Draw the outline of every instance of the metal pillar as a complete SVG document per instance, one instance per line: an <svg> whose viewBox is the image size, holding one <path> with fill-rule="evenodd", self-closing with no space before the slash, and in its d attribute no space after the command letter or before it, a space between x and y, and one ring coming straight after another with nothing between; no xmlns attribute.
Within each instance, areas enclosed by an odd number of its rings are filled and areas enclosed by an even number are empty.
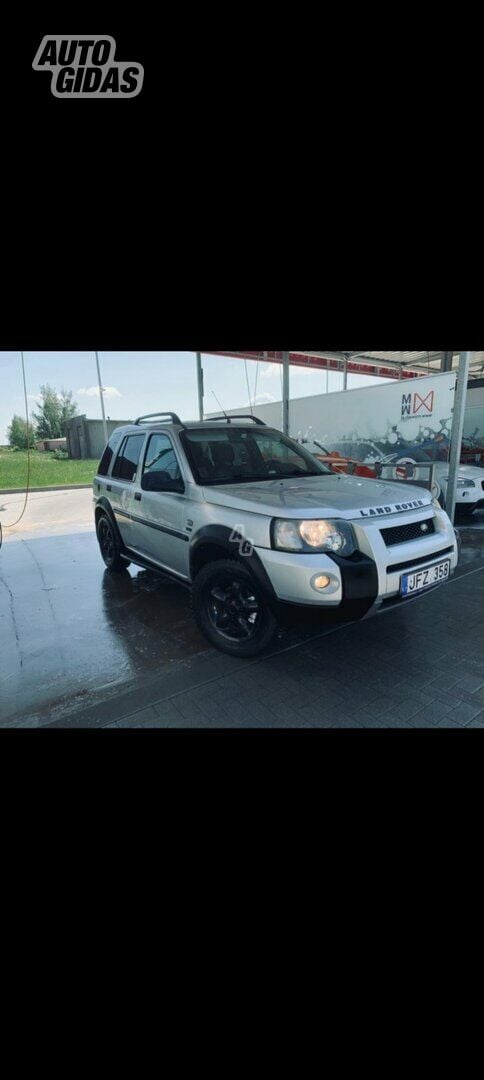
<svg viewBox="0 0 484 1080"><path fill-rule="evenodd" d="M97 366L98 379L102 416L105 445L108 441L108 433L106 420L105 413L103 395L103 388L101 378L99 358L97 350L95 353Z"/></svg>
<svg viewBox="0 0 484 1080"><path fill-rule="evenodd" d="M197 376L198 394L199 416L200 421L204 421L204 414L203 403L204 393L203 370L202 366L201 353L197 352L196 354L197 362Z"/></svg>
<svg viewBox="0 0 484 1080"><path fill-rule="evenodd" d="M452 371L453 352L451 351L443 351L441 358L441 371Z"/></svg>
<svg viewBox="0 0 484 1080"><path fill-rule="evenodd" d="M347 390L348 368L348 360L346 359L344 360L343 371L343 390Z"/></svg>
<svg viewBox="0 0 484 1080"><path fill-rule="evenodd" d="M290 391L289 368L289 352L283 352L282 356L283 374L283 433L289 436L289 399Z"/></svg>
<svg viewBox="0 0 484 1080"><path fill-rule="evenodd" d="M446 510L450 520L454 523L457 482L460 460L465 408L470 361L473 354L469 352L461 352L459 356L459 362L452 420L449 477L447 487Z"/></svg>

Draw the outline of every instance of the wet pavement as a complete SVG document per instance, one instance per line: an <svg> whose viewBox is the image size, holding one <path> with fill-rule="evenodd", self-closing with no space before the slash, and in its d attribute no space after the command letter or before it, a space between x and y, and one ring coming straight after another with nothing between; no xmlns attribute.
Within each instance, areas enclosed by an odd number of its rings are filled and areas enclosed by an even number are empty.
<svg viewBox="0 0 484 1080"><path fill-rule="evenodd" d="M16 716L46 719L49 714L102 700L120 686L188 660L193 655L207 650L207 643L198 632L191 615L189 590L175 582L145 570L130 569L120 575L110 575L102 563L94 531L42 538L26 536L5 544L0 554L0 638L2 645L0 656L0 723L11 722Z"/></svg>
<svg viewBox="0 0 484 1080"><path fill-rule="evenodd" d="M456 527L458 528L462 541L462 547L460 561L462 564L472 562L484 557L484 511L480 511L473 514L472 523L456 521Z"/></svg>
<svg viewBox="0 0 484 1080"><path fill-rule="evenodd" d="M189 723L204 725L209 717L225 725L228 714L244 727L242 684L248 680L255 686L263 671L270 672L278 653L297 660L299 669L321 635L282 634L269 659L248 663L218 654L201 636L192 617L189 590L181 584L151 572L131 567L122 575L109 575L101 560L93 527L91 492L66 492L40 495L33 500L24 521L12 531L5 530L0 559L0 726L110 726L132 716L131 724L163 725L156 702L165 701L163 716L173 717L173 723ZM390 613L365 623L365 638L377 636L383 644L397 625L410 641L412 624L422 633L422 621L432 606L430 597L395 616ZM482 582L479 566L484 566L484 511L473 523L462 525L463 550L460 572L476 571L461 588ZM464 647L469 634L468 657L475 653L475 628L484 618L468 590L465 603L474 617L448 631L459 636L459 646ZM298 706L291 711L297 722L306 697L317 693L321 671L306 672L304 694L298 690ZM12 520L19 496L0 497L0 521ZM433 594L448 593L445 610L461 610L456 583ZM217 695L229 679L229 706L217 704ZM284 701L276 713L264 713L268 727L284 714ZM361 628L355 625L349 632L355 635L354 649L361 640ZM359 686L364 697L363 670ZM258 698L265 699L262 687Z"/></svg>

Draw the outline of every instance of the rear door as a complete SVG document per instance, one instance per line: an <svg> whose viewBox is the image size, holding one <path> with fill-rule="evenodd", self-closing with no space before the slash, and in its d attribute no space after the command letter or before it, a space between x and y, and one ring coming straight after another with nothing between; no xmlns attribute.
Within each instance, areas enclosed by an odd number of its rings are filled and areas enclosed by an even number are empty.
<svg viewBox="0 0 484 1080"><path fill-rule="evenodd" d="M146 437L145 433L126 435L118 452L108 483L108 494L123 541L128 546L132 546L133 540L131 515L135 512L135 508L138 504L135 499L138 470Z"/></svg>
<svg viewBox="0 0 484 1080"><path fill-rule="evenodd" d="M189 537L186 531L186 500L184 492L184 482L179 461L171 437L167 433L149 434L140 474L140 484L132 526L132 547L149 559L184 576L188 577L189 547ZM149 490L150 482L155 486L163 486L165 490Z"/></svg>

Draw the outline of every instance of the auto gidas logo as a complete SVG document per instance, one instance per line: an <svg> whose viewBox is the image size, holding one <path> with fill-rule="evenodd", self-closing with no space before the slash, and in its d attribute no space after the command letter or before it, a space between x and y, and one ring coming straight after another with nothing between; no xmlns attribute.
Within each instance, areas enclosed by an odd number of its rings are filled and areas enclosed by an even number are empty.
<svg viewBox="0 0 484 1080"><path fill-rule="evenodd" d="M45 35L39 46L32 65L35 71L47 71L51 76L51 91L54 96L62 98L132 98L138 95L142 89L144 74L143 66L139 62L115 60L116 43L113 37L105 35L50 36Z"/></svg>

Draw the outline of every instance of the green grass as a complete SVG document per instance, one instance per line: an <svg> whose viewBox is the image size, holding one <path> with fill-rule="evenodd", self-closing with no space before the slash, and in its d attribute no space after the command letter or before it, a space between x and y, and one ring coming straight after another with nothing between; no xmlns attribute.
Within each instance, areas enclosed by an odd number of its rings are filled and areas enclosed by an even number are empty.
<svg viewBox="0 0 484 1080"><path fill-rule="evenodd" d="M31 451L30 487L33 489L66 484L87 484L91 483L96 472L98 464L98 460L56 460L50 452L43 452ZM14 451L1 447L0 452L0 490L15 488L22 488L26 485L27 469L27 451Z"/></svg>

